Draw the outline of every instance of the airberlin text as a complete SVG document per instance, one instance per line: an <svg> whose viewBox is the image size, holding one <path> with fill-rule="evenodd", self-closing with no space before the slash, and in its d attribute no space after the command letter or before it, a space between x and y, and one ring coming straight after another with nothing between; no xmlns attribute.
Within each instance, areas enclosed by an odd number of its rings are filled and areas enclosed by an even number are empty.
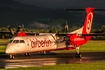
<svg viewBox="0 0 105 70"><path fill-rule="evenodd" d="M37 48L44 47L50 47L51 45L51 41L46 38L42 39L44 40L39 40L36 38L32 39L30 39L31 45L32 48L36 48L39 47Z"/></svg>

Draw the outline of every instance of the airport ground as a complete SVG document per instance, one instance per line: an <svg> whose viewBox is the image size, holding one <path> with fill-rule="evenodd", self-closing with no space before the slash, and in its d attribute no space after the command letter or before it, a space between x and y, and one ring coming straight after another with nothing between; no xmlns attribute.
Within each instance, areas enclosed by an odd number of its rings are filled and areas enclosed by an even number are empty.
<svg viewBox="0 0 105 70"><path fill-rule="evenodd" d="M42 64L40 65L33 66L31 65L32 67L29 66L28 68L20 67L22 68L14 68L16 69L12 68L6 69L7 70L74 70L72 69L81 70L100 70L105 69L105 41L94 41L92 40L90 41L86 44L85 44L82 46L81 46L80 50L83 55L84 56L80 59L74 58L75 50L67 51L54 51L51 53L55 53L57 54L44 55L40 55L36 54L29 57L25 57L21 55L18 55L15 60L8 59L8 56L7 55L3 55L1 54L0 56L0 60L4 60L2 61L6 60L7 63L14 63L19 64L16 62L19 62L20 60L21 64L25 64L23 63L27 64L27 65L32 63L33 61L34 65L36 64ZM4 49L2 45L1 48L1 52L2 54L3 53L3 49ZM5 68L1 68L1 70L5 70ZM2 64L1 62L0 66ZM50 63L49 65L47 64ZM39 60L39 63L38 62Z"/></svg>

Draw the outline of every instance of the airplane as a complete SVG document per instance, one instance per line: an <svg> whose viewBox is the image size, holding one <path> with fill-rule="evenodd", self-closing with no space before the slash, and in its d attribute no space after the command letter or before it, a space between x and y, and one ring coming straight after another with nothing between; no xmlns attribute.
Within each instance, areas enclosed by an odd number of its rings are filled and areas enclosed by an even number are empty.
<svg viewBox="0 0 105 70"><path fill-rule="evenodd" d="M18 54L22 54L29 55L30 53L41 52L46 52L56 50L71 50L76 49L76 52L75 57L77 58L81 58L82 56L83 55L79 52L80 46L86 43L90 40L92 36L87 34L90 34L91 28L92 26L93 16L95 8L92 8L88 7L86 8L85 9L86 15L84 20L83 25L82 27L72 32L67 32L66 34L54 33L46 33L40 34L39 32L39 35L33 36L26 36L28 35L20 36L22 35L18 36L14 36L7 45L5 49L5 53L9 55L11 59L15 58L15 55Z"/></svg>

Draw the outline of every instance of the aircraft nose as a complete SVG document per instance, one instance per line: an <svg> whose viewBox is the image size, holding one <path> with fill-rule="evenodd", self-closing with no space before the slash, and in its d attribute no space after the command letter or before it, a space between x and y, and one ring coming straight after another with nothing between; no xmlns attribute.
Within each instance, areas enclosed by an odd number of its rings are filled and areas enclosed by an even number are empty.
<svg viewBox="0 0 105 70"><path fill-rule="evenodd" d="M11 50L10 49L6 49L5 52L7 54L11 53Z"/></svg>
<svg viewBox="0 0 105 70"><path fill-rule="evenodd" d="M13 53L13 51L14 51L12 46L11 45L7 45L6 50L5 48L5 53L8 54Z"/></svg>

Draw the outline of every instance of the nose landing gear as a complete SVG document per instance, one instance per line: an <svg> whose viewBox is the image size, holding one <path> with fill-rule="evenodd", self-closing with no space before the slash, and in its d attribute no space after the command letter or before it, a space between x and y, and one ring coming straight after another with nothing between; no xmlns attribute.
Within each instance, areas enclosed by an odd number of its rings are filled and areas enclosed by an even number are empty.
<svg viewBox="0 0 105 70"><path fill-rule="evenodd" d="M14 59L14 57L15 59L14 54L10 54L9 57L10 59Z"/></svg>
<svg viewBox="0 0 105 70"><path fill-rule="evenodd" d="M25 53L25 56L30 56L30 53Z"/></svg>

